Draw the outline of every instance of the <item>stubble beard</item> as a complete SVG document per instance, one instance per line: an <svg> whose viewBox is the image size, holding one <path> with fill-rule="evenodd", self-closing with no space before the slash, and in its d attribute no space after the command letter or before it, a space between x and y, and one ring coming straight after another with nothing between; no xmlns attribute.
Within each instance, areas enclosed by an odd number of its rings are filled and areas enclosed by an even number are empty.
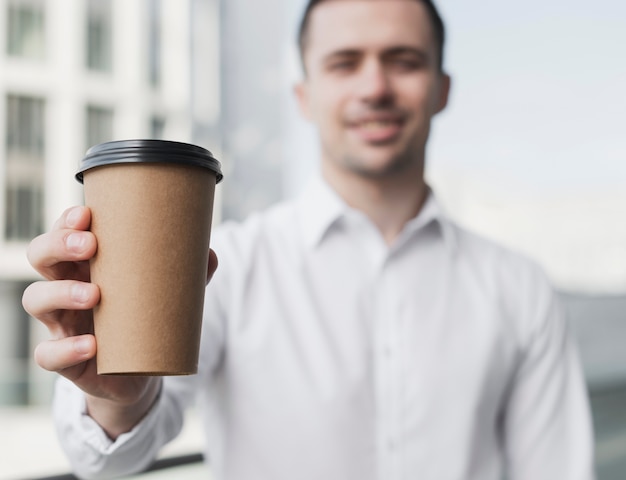
<svg viewBox="0 0 626 480"><path fill-rule="evenodd" d="M337 163L342 168L366 180L387 180L408 174L416 171L423 172L423 160L420 160L418 152L413 151L405 151L395 155L380 166L369 166L367 160L361 157L350 153L344 155Z"/></svg>

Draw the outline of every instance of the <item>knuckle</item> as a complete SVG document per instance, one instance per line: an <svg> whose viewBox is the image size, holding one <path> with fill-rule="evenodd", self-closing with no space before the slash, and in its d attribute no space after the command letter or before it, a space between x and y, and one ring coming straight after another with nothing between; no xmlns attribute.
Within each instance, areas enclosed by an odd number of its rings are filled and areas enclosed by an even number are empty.
<svg viewBox="0 0 626 480"><path fill-rule="evenodd" d="M68 216L70 216L70 214L75 207L68 207L70 208L66 208L63 212L58 218L54 224L52 228L55 230L63 228L67 225L68 220Z"/></svg>
<svg viewBox="0 0 626 480"><path fill-rule="evenodd" d="M57 317L60 312L73 309L80 310L91 308L96 300L91 284L70 280L57 280L55 281L38 281L28 286L25 290L22 297L22 303L24 310L32 316L38 319L47 325L49 329L57 323Z"/></svg>
<svg viewBox="0 0 626 480"><path fill-rule="evenodd" d="M49 371L54 371L49 364L49 357L46 352L48 343L47 341L39 344L35 347L33 355L35 362L42 368Z"/></svg>
<svg viewBox="0 0 626 480"><path fill-rule="evenodd" d="M39 259L38 251L38 247L42 242L41 240L44 234L43 234L36 237L30 241L27 247L26 253L26 257L28 261L33 267L37 268L38 259Z"/></svg>
<svg viewBox="0 0 626 480"><path fill-rule="evenodd" d="M78 362L75 358L76 354L72 350L72 338L63 338L46 340L37 345L34 351L34 358L36 363L45 370L52 372L60 372L69 366Z"/></svg>

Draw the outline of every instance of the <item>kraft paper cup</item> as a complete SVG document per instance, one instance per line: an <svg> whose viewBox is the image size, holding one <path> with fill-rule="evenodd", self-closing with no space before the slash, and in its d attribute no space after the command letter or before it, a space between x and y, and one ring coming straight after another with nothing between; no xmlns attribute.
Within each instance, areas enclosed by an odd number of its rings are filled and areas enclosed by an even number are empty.
<svg viewBox="0 0 626 480"><path fill-rule="evenodd" d="M181 375L197 373L201 327L215 185L222 179L219 163L207 149L184 143L153 140L128 140L104 143L89 149L75 178L84 184L85 203L92 211L91 230L97 238L98 248L91 262L91 281L99 286L102 300L94 310L94 324L97 347L97 366L99 374L120 375Z"/></svg>

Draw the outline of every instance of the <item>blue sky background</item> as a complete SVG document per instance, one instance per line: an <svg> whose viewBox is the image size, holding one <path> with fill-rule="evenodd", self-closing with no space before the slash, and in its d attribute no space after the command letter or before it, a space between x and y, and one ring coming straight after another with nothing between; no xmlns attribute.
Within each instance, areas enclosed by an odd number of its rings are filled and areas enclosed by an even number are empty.
<svg viewBox="0 0 626 480"><path fill-rule="evenodd" d="M436 119L429 147L429 169L436 171L449 171L468 178L492 179L507 188L530 191L540 194L626 187L626 3L618 0L527 0L523 2L505 2L501 0L438 0L438 5L447 27L446 67L453 77L453 88L449 107ZM287 189L295 190L315 164L317 156L314 132L298 119L293 106L288 106L288 118L292 118L290 156L300 158L287 173ZM304 0L299 0L290 13L292 21L288 35L291 40Z"/></svg>
<svg viewBox="0 0 626 480"><path fill-rule="evenodd" d="M538 190L563 190L626 186L626 3L615 0L596 0L592 2L558 0L517 2L441 0L439 4L448 28L449 37L446 65L454 80L451 102L447 111L437 120L430 147L431 166L459 169L471 174L497 175L503 181Z"/></svg>

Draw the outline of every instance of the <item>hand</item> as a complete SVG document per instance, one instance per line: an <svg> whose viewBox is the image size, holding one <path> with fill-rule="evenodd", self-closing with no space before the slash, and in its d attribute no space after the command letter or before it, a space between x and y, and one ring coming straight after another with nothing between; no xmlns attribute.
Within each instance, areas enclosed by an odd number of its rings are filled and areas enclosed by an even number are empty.
<svg viewBox="0 0 626 480"><path fill-rule="evenodd" d="M48 328L52 338L39 344L35 351L35 360L44 369L56 372L72 381L87 394L88 412L112 438L130 429L143 417L158 394L161 379L154 377L97 376L95 359L97 350L94 336L92 308L99 302L100 294L98 287L90 282L89 259L96 253L97 243L95 236L89 231L91 212L87 207L76 207L67 210L55 224L51 231L36 238L30 244L27 255L30 263L46 280L31 284L25 291L23 297L24 309Z"/></svg>
<svg viewBox="0 0 626 480"><path fill-rule="evenodd" d="M98 287L90 282L89 260L96 253L97 241L94 235L88 231L91 220L91 211L85 207L75 207L67 210L55 224L51 231L36 238L30 244L27 255L32 266L47 280L33 283L25 291L23 297L24 309L48 328L52 338L39 344L35 351L35 360L44 369L56 372L72 381L86 393L88 412L112 439L132 428L147 412L157 396L161 383L159 377L121 376L98 376L96 368L96 341L94 335L92 308L99 302L100 294ZM207 271L207 283L217 268L217 258L214 251L210 250Z"/></svg>

